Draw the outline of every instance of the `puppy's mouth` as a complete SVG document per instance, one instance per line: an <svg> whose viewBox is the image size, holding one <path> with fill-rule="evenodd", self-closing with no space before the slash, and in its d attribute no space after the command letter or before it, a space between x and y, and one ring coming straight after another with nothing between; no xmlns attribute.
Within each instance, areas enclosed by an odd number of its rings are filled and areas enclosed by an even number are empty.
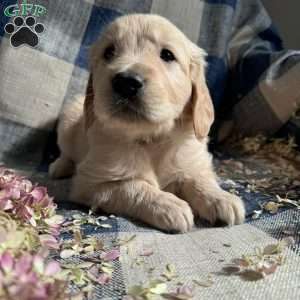
<svg viewBox="0 0 300 300"><path fill-rule="evenodd" d="M112 97L112 101L110 109L111 113L112 116L115 117L125 119L131 121L146 121L147 119L145 108L142 103L142 101L139 96L138 98L137 96L128 98L124 98L120 97L117 95L113 95Z"/></svg>

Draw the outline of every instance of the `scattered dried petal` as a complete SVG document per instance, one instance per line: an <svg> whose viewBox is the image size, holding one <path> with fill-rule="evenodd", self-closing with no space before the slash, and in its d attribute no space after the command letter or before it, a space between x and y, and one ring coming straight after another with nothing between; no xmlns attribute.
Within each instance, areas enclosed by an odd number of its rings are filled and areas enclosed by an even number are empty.
<svg viewBox="0 0 300 300"><path fill-rule="evenodd" d="M100 224L99 226L103 228L112 228L112 225L108 224Z"/></svg>
<svg viewBox="0 0 300 300"><path fill-rule="evenodd" d="M104 261L112 261L118 259L120 256L120 251L118 249L114 249L108 252L105 252L101 253L100 258Z"/></svg>
<svg viewBox="0 0 300 300"><path fill-rule="evenodd" d="M264 274L261 272L260 272L253 270L247 270L243 271L240 275L244 280L251 281L255 281L260 280L264 278Z"/></svg>
<svg viewBox="0 0 300 300"><path fill-rule="evenodd" d="M242 269L238 266L234 265L231 265L223 267L223 271L228 274L232 274L239 273L241 270Z"/></svg>
<svg viewBox="0 0 300 300"><path fill-rule="evenodd" d="M71 249L64 249L66 250L62 250L60 254L60 256L62 259L66 259L71 257L77 254L77 252Z"/></svg>
<svg viewBox="0 0 300 300"><path fill-rule="evenodd" d="M283 206L279 204L272 201L270 201L266 203L263 206L263 208L267 211L272 214L276 214L278 211L279 207Z"/></svg>
<svg viewBox="0 0 300 300"><path fill-rule="evenodd" d="M198 286L206 288L210 287L215 283L210 279L209 279L205 281L198 280L194 279L193 282L195 284Z"/></svg>
<svg viewBox="0 0 300 300"><path fill-rule="evenodd" d="M52 261L50 262L46 265L44 275L48 276L52 276L60 272L61 269L59 263L55 261Z"/></svg>
<svg viewBox="0 0 300 300"><path fill-rule="evenodd" d="M268 275L273 274L276 270L278 265L275 263L272 264L268 266L265 266L260 269L260 271L266 275Z"/></svg>
<svg viewBox="0 0 300 300"><path fill-rule="evenodd" d="M104 285L110 282L111 278L112 277L105 273L101 273L97 280L97 281L100 285Z"/></svg>
<svg viewBox="0 0 300 300"><path fill-rule="evenodd" d="M152 249L145 249L138 255L146 257L153 255L153 253L154 253Z"/></svg>
<svg viewBox="0 0 300 300"><path fill-rule="evenodd" d="M249 262L245 259L233 259L233 260L232 262L237 265L241 267L247 267L249 266Z"/></svg>
<svg viewBox="0 0 300 300"><path fill-rule="evenodd" d="M170 281L175 278L177 277L176 272L175 266L171 264L167 264L166 266L166 270L165 271L161 276L165 278L169 281Z"/></svg>
<svg viewBox="0 0 300 300"><path fill-rule="evenodd" d="M177 288L176 292L168 293L163 294L163 297L168 299L179 300L188 300L193 298L194 297L193 288L192 288L188 286L184 285L178 288Z"/></svg>

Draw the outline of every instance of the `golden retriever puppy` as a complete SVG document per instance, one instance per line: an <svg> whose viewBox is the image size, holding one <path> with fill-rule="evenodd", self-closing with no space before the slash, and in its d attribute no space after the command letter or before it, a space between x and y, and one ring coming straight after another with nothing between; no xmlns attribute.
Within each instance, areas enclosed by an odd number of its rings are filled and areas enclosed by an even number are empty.
<svg viewBox="0 0 300 300"><path fill-rule="evenodd" d="M58 143L62 154L50 167L50 175L55 178L74 174L71 195L72 200L106 212L133 217L163 230L185 232L191 229L194 223L194 216L199 216L213 223L219 220L231 225L243 223L245 212L241 199L221 189L213 169L211 156L207 150L207 136L214 117L213 105L205 81L205 52L192 43L183 33L167 20L160 16L143 14L138 14L121 17L111 24L91 49L91 75L86 97L74 100L64 111L60 119L58 129Z"/></svg>

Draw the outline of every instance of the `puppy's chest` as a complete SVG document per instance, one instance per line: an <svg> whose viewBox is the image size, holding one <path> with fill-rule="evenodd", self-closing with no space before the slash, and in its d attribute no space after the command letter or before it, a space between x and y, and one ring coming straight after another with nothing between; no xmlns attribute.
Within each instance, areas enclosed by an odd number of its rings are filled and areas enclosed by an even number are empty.
<svg viewBox="0 0 300 300"><path fill-rule="evenodd" d="M152 145L147 148L147 153L150 160L153 171L155 174L160 186L163 188L170 184L171 182L178 181L183 176L181 169L179 156L178 149L169 147L163 147L158 145Z"/></svg>

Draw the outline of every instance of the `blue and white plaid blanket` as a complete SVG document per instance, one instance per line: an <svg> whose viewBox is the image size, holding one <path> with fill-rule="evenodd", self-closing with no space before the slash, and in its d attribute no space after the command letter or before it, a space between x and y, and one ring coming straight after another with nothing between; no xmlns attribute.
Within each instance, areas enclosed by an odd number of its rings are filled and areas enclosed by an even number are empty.
<svg viewBox="0 0 300 300"><path fill-rule="evenodd" d="M207 81L217 113L215 133L220 140L232 132L255 134L260 132L273 133L289 120L300 104L300 51L286 50L263 6L258 0L102 0L28 0L26 4L41 5L47 9L36 18L36 23L41 23L44 30L38 34L38 27L34 28L40 40L36 47L12 47L11 40L20 28L14 16L6 16L3 11L11 5L10 14L20 14L20 10L15 10L22 1L0 0L0 161L23 172L41 184L47 185L59 201L67 200L68 181L50 182L44 172L57 154L55 143L55 124L63 106L77 94L84 94L89 74L87 59L90 46L109 22L121 15L134 12L160 14L171 20L193 41L208 52ZM137 225L121 218L111 221L113 226L110 230L96 228L92 233L106 239L119 238L135 233L137 237L135 252L150 244L157 250L148 264L157 268L157 273L168 262L175 264L178 272L186 281L191 281L194 276L218 272L220 268L219 261L227 261L273 241L282 236L283 228L294 226L295 232L299 232L299 211L287 210L274 216L266 215L257 220L248 219L246 224L229 228L198 228L186 235L169 235ZM211 288L201 290L195 299L294 299L300 298L299 283L299 259L296 252L289 251L287 263L267 281L256 283L243 282L237 277L216 276L215 283ZM128 287L140 280L146 280L147 274L141 269L132 271L129 257L120 262L111 284L97 290L98 299L121 299ZM249 214L264 200L272 198L261 193L248 193L243 184L240 189ZM9 23L13 24L13 32L5 33L4 27ZM62 213L69 214L70 205L64 210L62 204ZM223 247L228 243L232 247Z"/></svg>

